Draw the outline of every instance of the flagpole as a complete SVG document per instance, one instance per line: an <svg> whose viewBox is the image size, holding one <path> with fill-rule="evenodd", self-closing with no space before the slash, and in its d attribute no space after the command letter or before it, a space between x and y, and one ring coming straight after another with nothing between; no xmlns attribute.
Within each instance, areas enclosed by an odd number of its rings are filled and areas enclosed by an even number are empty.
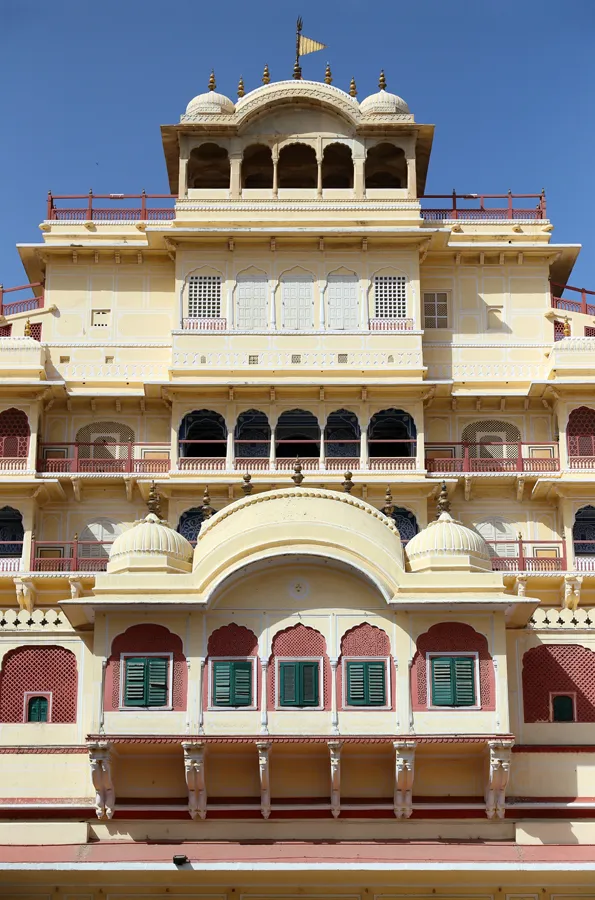
<svg viewBox="0 0 595 900"><path fill-rule="evenodd" d="M301 81L302 75L300 64L300 37L303 25L302 17L301 16L297 18L296 29L296 58L293 73L293 78Z"/></svg>

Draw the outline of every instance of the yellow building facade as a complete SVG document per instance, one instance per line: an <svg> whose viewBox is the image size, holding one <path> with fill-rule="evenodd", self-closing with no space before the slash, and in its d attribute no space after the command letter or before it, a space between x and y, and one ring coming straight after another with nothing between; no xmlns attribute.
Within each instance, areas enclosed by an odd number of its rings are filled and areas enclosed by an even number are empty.
<svg viewBox="0 0 595 900"><path fill-rule="evenodd" d="M358 100L357 88L303 80L272 82L266 69L261 86L232 100L218 92L214 80L161 135L172 195L50 196L39 243L18 245L29 285L0 289L0 885L8 900L123 900L172 897L378 900L565 900L595 896L595 335L591 295L567 285L580 247L554 243L544 195L424 195L433 134L380 79L378 94Z"/></svg>

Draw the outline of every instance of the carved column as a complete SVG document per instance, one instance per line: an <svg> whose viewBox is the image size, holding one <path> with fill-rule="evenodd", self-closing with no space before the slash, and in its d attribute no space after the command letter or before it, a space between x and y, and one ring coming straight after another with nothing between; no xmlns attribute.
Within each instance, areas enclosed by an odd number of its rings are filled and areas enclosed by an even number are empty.
<svg viewBox="0 0 595 900"><path fill-rule="evenodd" d="M331 716L332 730L333 734L339 734L338 710L337 697L337 676L338 658L330 658L331 672Z"/></svg>
<svg viewBox="0 0 595 900"><path fill-rule="evenodd" d="M95 802L96 814L99 819L106 818L111 819L114 813L115 801L115 792L112 778L111 765L111 745L107 742L96 742L88 745L92 783L96 791Z"/></svg>
<svg viewBox="0 0 595 900"><path fill-rule="evenodd" d="M274 198L278 198L278 168L279 156L278 149L276 146L272 148L273 175L273 185L272 189Z"/></svg>
<svg viewBox="0 0 595 900"><path fill-rule="evenodd" d="M321 199L323 195L322 180L322 155L317 154L317 195L318 199Z"/></svg>
<svg viewBox="0 0 595 900"><path fill-rule="evenodd" d="M270 440L269 463L269 467L271 471L276 470L276 441L275 437L276 433L276 422L271 424L271 436Z"/></svg>
<svg viewBox="0 0 595 900"><path fill-rule="evenodd" d="M235 153L230 156L230 199L239 199L241 196L241 171L242 157L241 153Z"/></svg>
<svg viewBox="0 0 595 900"><path fill-rule="evenodd" d="M361 425L360 438L360 471L367 471L369 462L368 453L368 442L367 438L368 432L368 423L366 423Z"/></svg>
<svg viewBox="0 0 595 900"><path fill-rule="evenodd" d="M330 741L328 745L330 757L331 785L331 810L333 817L337 818L340 814L340 804L341 800L340 795L340 780L341 776L340 763L342 744L340 741Z"/></svg>
<svg viewBox="0 0 595 900"><path fill-rule="evenodd" d="M206 818L207 808L207 796L205 778L205 744L199 743L183 742L185 776L188 789L188 807L190 816L194 819L198 816L202 819Z"/></svg>
<svg viewBox="0 0 595 900"><path fill-rule="evenodd" d="M416 745L416 741L398 741L393 743L395 750L395 776L394 799L394 813L396 818L409 818L412 813L412 789L414 777L414 761Z"/></svg>
<svg viewBox="0 0 595 900"><path fill-rule="evenodd" d="M271 809L270 792L270 779L269 774L271 742L257 742L256 745L258 751L261 795L261 813L265 820L269 818Z"/></svg>
<svg viewBox="0 0 595 900"><path fill-rule="evenodd" d="M205 667L206 659L202 657L198 659L199 672L198 677L198 734L204 734L204 717L203 694L204 671Z"/></svg>
<svg viewBox="0 0 595 900"><path fill-rule="evenodd" d="M261 666L261 734L268 735L268 701L267 688L268 666L268 660L261 658L260 662Z"/></svg>
<svg viewBox="0 0 595 900"><path fill-rule="evenodd" d="M416 160L414 150L413 154L407 158L407 188L408 198L415 199L417 195Z"/></svg>
<svg viewBox="0 0 595 900"><path fill-rule="evenodd" d="M235 424L231 422L228 428L226 450L226 468L228 472L232 471L234 468L234 430Z"/></svg>
<svg viewBox="0 0 595 900"><path fill-rule="evenodd" d="M509 778L512 748L513 741L490 741L488 744L489 756L487 781L485 794L486 810L487 817L491 819L497 818L503 819L505 815L505 793Z"/></svg>

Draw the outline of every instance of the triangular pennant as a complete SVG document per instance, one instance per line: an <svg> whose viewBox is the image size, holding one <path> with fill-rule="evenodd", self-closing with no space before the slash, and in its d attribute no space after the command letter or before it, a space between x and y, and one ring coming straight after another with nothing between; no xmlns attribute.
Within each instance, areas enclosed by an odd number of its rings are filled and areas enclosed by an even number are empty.
<svg viewBox="0 0 595 900"><path fill-rule="evenodd" d="M299 39L299 55L302 56L318 51L325 48L326 44L313 40L300 34Z"/></svg>

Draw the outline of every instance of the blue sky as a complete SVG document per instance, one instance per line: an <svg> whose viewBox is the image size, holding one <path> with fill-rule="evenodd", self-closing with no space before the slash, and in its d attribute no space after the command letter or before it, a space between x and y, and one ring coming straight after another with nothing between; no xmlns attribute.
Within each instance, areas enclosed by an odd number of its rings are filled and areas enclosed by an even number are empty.
<svg viewBox="0 0 595 900"><path fill-rule="evenodd" d="M352 75L356 78L360 100L376 89L379 70L384 67L389 89L405 97L418 121L437 125L427 188L428 193L466 192L487 193L535 193L545 186L556 242L581 242L584 248L570 283L595 290L594 154L595 2L586 0L407 0L372 3L361 0L283 0L275 4L234 0L218 3L195 0L0 0L0 280L7 288L25 280L15 248L17 242L39 241L47 191L70 193L163 192L168 190L158 125L176 122L191 97L206 89L211 67L215 67L218 89L234 98L240 74L249 90L259 85L264 63L268 62L273 81L292 76L296 15L304 16L304 34L327 43L328 49L303 59L304 77L322 80L326 61L331 63L335 85L347 89Z"/></svg>

